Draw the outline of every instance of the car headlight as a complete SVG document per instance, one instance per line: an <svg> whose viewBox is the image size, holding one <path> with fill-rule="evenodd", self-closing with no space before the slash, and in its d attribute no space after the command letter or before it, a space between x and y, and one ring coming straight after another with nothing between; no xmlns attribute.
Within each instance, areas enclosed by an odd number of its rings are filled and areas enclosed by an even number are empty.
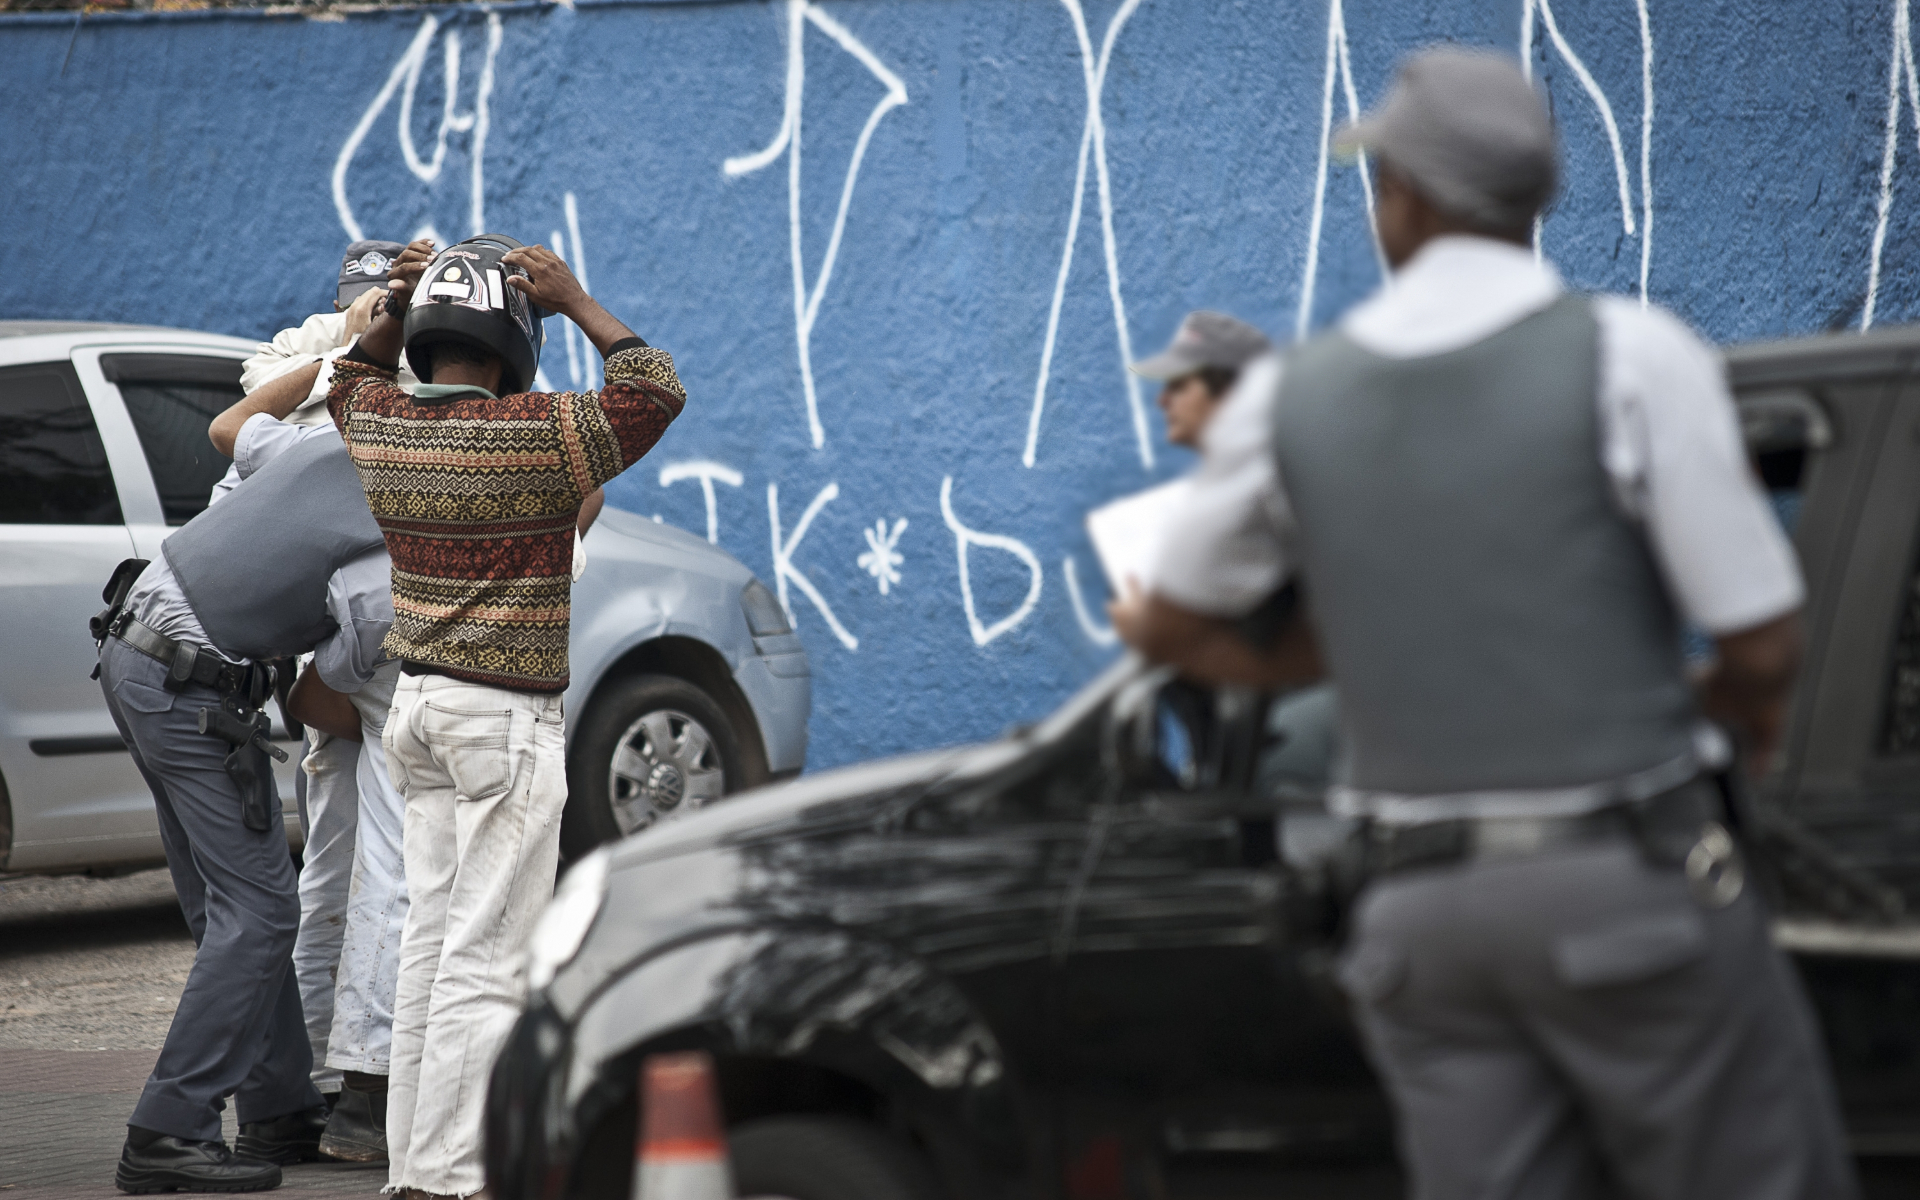
<svg viewBox="0 0 1920 1200"><path fill-rule="evenodd" d="M537 990L546 987L577 953L601 908L606 894L609 857L604 848L583 858L568 871L536 923L528 946L528 981L530 989Z"/></svg>
<svg viewBox="0 0 1920 1200"><path fill-rule="evenodd" d="M756 578L750 581L742 591L741 605L751 633L755 638L785 635L792 632L792 627L780 602L773 592Z"/></svg>

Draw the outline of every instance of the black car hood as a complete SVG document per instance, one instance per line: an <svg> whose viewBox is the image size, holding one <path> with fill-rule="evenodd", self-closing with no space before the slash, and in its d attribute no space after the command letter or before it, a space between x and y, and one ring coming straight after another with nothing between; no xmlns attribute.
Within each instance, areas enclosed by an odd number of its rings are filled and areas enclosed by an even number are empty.
<svg viewBox="0 0 1920 1200"><path fill-rule="evenodd" d="M609 870L616 873L692 852L768 838L785 838L865 819L873 801L913 795L938 782L984 775L1018 760L1029 748L1024 737L1015 736L992 742L928 751L832 770L729 797L724 801L669 819L612 847Z"/></svg>

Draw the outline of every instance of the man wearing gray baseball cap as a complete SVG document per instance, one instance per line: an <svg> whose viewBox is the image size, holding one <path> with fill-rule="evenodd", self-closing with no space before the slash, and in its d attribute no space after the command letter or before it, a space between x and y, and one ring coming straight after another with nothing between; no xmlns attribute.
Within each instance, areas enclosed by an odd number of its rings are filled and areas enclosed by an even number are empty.
<svg viewBox="0 0 1920 1200"><path fill-rule="evenodd" d="M1304 683L1318 666L1296 636L1259 648L1242 641L1237 621L1292 579L1311 595L1319 654L1339 692L1341 752L1328 805L1363 822L1370 877L1350 914L1338 975L1397 1109L1402 1150L1421 1200L1627 1195L1651 1200L1852 1197L1856 1192L1825 1057L1797 977L1770 940L1768 907L1746 882L1725 789L1731 732L1753 771L1764 770L1780 738L1799 656L1802 585L1793 553L1748 469L1722 367L1714 351L1671 314L1633 301L1568 292L1530 243L1558 176L1554 130L1544 102L1508 56L1446 46L1411 56L1382 104L1340 139L1378 164L1375 232L1395 279L1317 338L1254 364L1208 428L1203 459L1145 598L1115 604L1114 625L1129 644L1198 678L1276 687ZM1714 638L1716 665L1690 680L1679 647L1682 620Z"/></svg>
<svg viewBox="0 0 1920 1200"><path fill-rule="evenodd" d="M1134 374L1163 384L1157 401L1166 419L1168 440L1173 444L1197 448L1206 425L1247 364L1272 350L1269 340L1257 328L1230 316L1209 310L1197 310L1184 317L1170 344L1160 353L1128 366Z"/></svg>

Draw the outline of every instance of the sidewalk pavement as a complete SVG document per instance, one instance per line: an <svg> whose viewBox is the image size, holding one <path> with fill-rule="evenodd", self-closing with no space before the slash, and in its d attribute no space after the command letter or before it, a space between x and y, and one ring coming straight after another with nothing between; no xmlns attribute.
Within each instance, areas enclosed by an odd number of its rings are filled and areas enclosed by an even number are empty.
<svg viewBox="0 0 1920 1200"><path fill-rule="evenodd" d="M125 1200L113 1185L113 1173L125 1134L125 1121L158 1053L153 1050L78 1051L0 1048L0 1147L0 1200ZM385 1167L323 1162L284 1167L284 1182L275 1195L297 1196L302 1200L362 1200L376 1196L386 1181ZM227 1113L225 1135L230 1145L235 1135L231 1111Z"/></svg>

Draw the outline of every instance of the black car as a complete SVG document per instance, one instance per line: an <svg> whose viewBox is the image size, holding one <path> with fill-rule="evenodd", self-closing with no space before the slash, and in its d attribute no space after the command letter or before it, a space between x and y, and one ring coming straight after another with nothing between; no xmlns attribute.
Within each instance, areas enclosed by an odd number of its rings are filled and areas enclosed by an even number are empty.
<svg viewBox="0 0 1920 1200"><path fill-rule="evenodd" d="M697 812L605 849L572 870L533 941L529 1005L496 1069L488 1116L489 1184L498 1200L627 1196L630 1187L640 1059L655 1051L701 1048L715 1056L740 1190L806 1199L1188 1195L1191 1163L1229 1164L1254 1183L1314 1156L1389 1156L1390 1114L1328 979L1330 903L1345 831L1319 808L1333 703L1324 691L1280 698L1197 689L1130 659L1115 665L1051 717L996 741L805 777ZM1920 921L1920 680L1920 328L1737 348L1728 355L1755 467L1793 533L1809 581L1808 658L1781 763L1740 805L1753 883L1774 895L1780 943L1794 953L1822 1016L1857 1152L1920 1155Z"/></svg>

